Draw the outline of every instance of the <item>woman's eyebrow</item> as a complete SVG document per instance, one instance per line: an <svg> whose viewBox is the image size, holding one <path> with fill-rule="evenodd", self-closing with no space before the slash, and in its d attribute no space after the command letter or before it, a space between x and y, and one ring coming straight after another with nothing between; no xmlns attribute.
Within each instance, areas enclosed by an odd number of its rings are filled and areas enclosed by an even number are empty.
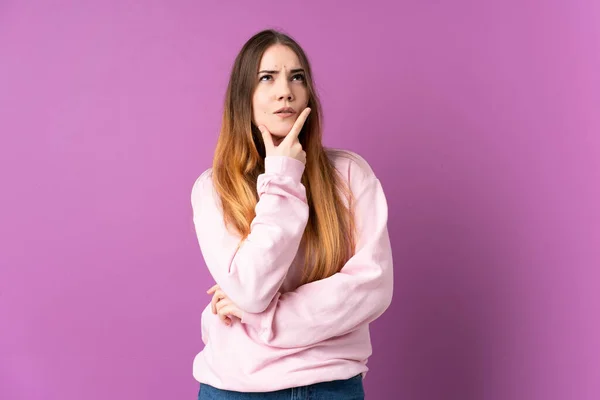
<svg viewBox="0 0 600 400"><path fill-rule="evenodd" d="M258 74L263 73L275 74L279 73L279 71L271 70L262 70L258 72ZM304 69L300 68L295 68L297 69L292 69L291 68L290 73L294 74L292 73L304 72Z"/></svg>

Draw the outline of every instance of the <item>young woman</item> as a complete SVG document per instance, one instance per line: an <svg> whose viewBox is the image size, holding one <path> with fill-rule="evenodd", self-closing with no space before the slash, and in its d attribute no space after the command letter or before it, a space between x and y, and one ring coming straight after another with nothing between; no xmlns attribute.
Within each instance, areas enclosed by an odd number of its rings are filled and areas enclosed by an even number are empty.
<svg viewBox="0 0 600 400"><path fill-rule="evenodd" d="M302 48L289 36L271 29L256 33L243 47L234 62L226 95L222 125L212 166L195 181L191 195L194 223L203 258L216 284L206 292L213 296L201 316L202 339L206 347L194 358L193 375L200 384L199 399L364 399L362 383L372 351L368 325L389 307L393 291L392 253L387 228L387 203L381 184L366 161L354 152L328 149L322 147L321 108L313 83L310 64Z"/></svg>

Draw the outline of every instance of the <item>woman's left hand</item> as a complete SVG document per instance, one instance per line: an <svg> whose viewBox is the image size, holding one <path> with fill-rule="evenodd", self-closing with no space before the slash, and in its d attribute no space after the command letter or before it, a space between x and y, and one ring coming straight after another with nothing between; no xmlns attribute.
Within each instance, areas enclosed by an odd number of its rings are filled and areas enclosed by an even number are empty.
<svg viewBox="0 0 600 400"><path fill-rule="evenodd" d="M222 291L219 285L215 285L206 292L209 294L213 294L213 297L211 301L211 307L213 314L218 314L219 318L227 325L231 325L232 321L232 315L240 319L242 318L243 311Z"/></svg>

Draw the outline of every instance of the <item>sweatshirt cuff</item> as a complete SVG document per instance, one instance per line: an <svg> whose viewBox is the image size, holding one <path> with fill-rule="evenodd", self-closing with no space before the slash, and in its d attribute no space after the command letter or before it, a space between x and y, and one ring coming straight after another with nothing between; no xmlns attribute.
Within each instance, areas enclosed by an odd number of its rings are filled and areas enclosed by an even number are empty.
<svg viewBox="0 0 600 400"><path fill-rule="evenodd" d="M270 338L270 333L268 327L264 326L266 321L263 313L251 313L245 312L242 314L241 323L242 323L251 327L257 332L261 340L266 344Z"/></svg>
<svg viewBox="0 0 600 400"><path fill-rule="evenodd" d="M261 318L260 314L255 313L243 312L241 320L241 323L248 325L249 325L255 329L260 332L262 328L261 323Z"/></svg>
<svg viewBox="0 0 600 400"><path fill-rule="evenodd" d="M280 175L284 175L292 177L296 181L300 181L303 173L305 169L305 164L299 160L291 157L285 156L267 156L265 159L265 173Z"/></svg>
<svg viewBox="0 0 600 400"><path fill-rule="evenodd" d="M272 339L273 334L272 330L272 326L274 318L274 314L278 304L279 298L282 295L279 291L272 300L267 309L259 313L242 312L241 323L248 325L256 330L261 340L265 343Z"/></svg>

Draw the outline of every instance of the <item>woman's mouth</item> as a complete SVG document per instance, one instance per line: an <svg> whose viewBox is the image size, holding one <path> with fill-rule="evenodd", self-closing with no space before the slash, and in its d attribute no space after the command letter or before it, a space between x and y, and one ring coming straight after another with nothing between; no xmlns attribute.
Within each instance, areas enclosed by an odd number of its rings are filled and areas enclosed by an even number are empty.
<svg viewBox="0 0 600 400"><path fill-rule="evenodd" d="M292 116L296 114L295 112L279 112L274 114L278 116L281 118L287 118Z"/></svg>
<svg viewBox="0 0 600 400"><path fill-rule="evenodd" d="M287 106L288 107L283 107L276 111L275 114L281 118L287 118L296 114L296 110L294 108Z"/></svg>

